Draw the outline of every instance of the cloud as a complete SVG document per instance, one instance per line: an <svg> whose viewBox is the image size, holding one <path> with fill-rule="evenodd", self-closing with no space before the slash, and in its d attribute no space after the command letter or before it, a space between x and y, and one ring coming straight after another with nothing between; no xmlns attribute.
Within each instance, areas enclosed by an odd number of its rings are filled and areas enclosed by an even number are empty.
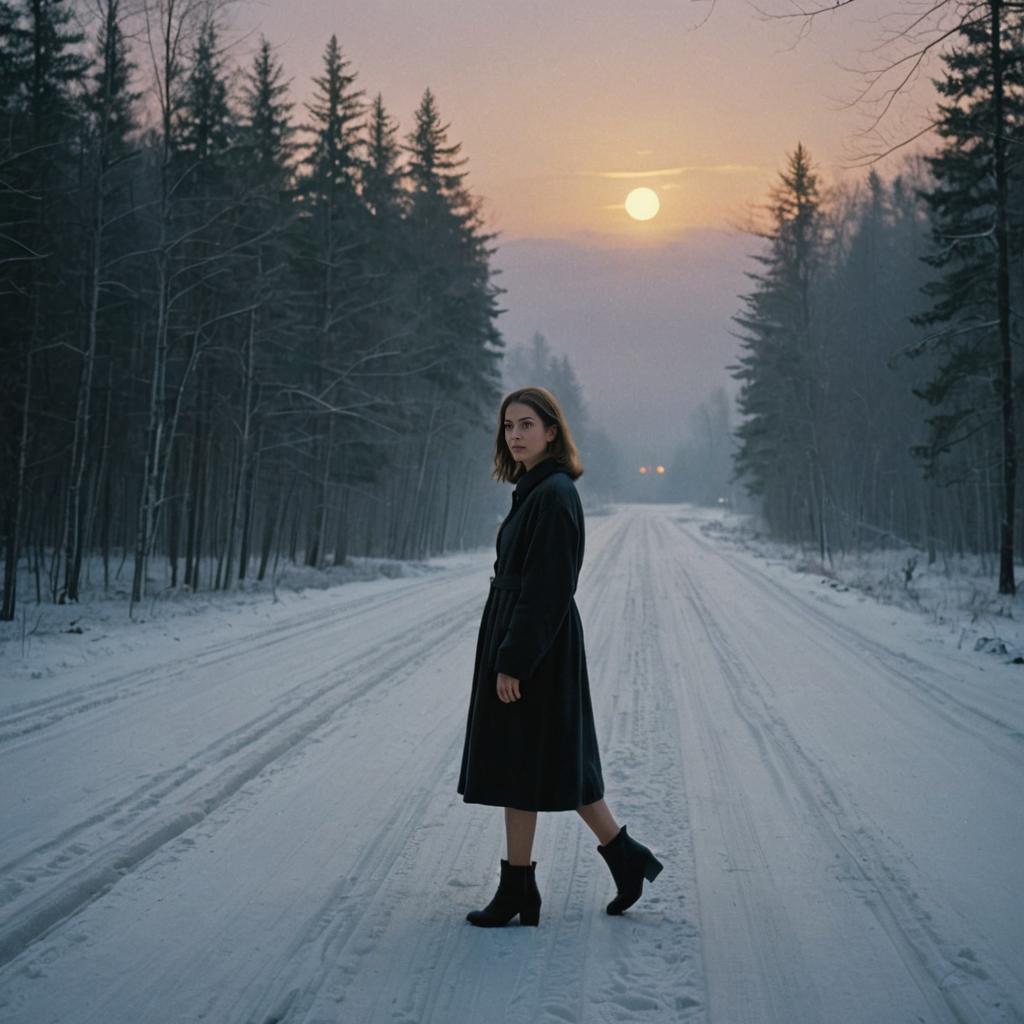
<svg viewBox="0 0 1024 1024"><path fill-rule="evenodd" d="M718 165L694 165L639 171L581 171L575 172L579 175L618 179L662 177L675 176L690 173L702 173L723 174L760 172L762 168L758 165L730 164Z"/></svg>

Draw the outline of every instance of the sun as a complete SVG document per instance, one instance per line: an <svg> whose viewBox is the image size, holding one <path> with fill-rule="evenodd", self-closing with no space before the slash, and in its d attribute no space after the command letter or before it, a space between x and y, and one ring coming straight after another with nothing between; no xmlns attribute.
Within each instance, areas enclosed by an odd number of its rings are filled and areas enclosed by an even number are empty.
<svg viewBox="0 0 1024 1024"><path fill-rule="evenodd" d="M660 208L660 201L656 191L646 187L640 187L632 190L625 199L625 208L630 217L639 221L649 220L656 216Z"/></svg>

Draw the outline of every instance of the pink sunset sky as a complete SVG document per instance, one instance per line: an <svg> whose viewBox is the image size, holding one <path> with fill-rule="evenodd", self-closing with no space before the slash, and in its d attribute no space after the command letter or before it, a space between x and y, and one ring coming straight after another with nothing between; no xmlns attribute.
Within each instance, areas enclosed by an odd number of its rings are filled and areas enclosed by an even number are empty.
<svg viewBox="0 0 1024 1024"><path fill-rule="evenodd" d="M537 329L574 362L596 419L611 411L636 453L660 443L652 458L666 459L688 416L716 385L736 390L725 368L735 358L738 343L729 333L757 241L738 230L774 183L788 153L802 140L827 184L864 177L856 158L919 131L929 112L934 61L910 84L883 122L885 138L860 136L874 108L852 101L866 81L856 70L875 67L903 51L876 47L903 22L891 21L894 4L865 0L816 20L806 33L801 19L766 18L796 10L784 0L764 0L761 10L743 0L719 3L655 0L372 0L358 4L324 0L253 0L233 7L234 60L245 64L263 32L279 52L297 104L307 98L326 43L333 32L369 100L379 91L404 137L425 87L434 93L451 141L462 143L470 189L484 200L484 215L496 238L505 313L499 323L509 343L526 342ZM634 222L622 208L627 191L642 184L658 192L662 209L652 221ZM878 165L882 174L898 171L900 153Z"/></svg>

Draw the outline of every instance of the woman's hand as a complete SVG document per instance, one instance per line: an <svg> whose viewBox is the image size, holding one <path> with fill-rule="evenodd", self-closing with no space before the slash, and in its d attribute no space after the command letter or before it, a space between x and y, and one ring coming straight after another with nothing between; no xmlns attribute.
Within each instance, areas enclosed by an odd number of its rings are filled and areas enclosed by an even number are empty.
<svg viewBox="0 0 1024 1024"><path fill-rule="evenodd" d="M500 700L507 703L520 699L519 679L500 672L497 675L497 694Z"/></svg>

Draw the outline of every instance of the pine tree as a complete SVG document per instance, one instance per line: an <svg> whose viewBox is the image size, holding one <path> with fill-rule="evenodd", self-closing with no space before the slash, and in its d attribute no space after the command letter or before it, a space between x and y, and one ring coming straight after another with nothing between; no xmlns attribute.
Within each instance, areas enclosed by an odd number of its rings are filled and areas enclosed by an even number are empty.
<svg viewBox="0 0 1024 1024"><path fill-rule="evenodd" d="M287 230L292 219L291 199L292 161L296 149L289 117L293 104L287 100L288 85L283 79L284 71L265 37L243 81L243 104L236 173L243 192L239 223L243 268L240 278L239 306L248 310L237 364L241 369L238 391L238 467L233 477L228 565L237 557L238 573L224 572L223 586L247 575L251 543L252 517L258 473L267 428L265 405L274 399L270 381L287 379L288 366L277 356L277 347L286 337L292 321L288 299L292 282L288 274ZM286 436L280 429L271 444L274 448Z"/></svg>
<svg viewBox="0 0 1024 1024"><path fill-rule="evenodd" d="M245 78L243 86L243 117L239 137L239 171L245 175L247 183L267 193L267 198L277 199L289 187L292 171L290 166L297 147L293 140L295 130L290 121L290 114L294 104L286 100L289 84L283 81L284 70L274 55L270 42L262 36L259 49Z"/></svg>
<svg viewBox="0 0 1024 1024"><path fill-rule="evenodd" d="M364 112L361 98L364 92L353 88L357 75L349 70L351 62L343 57L336 35L332 35L324 52L324 74L313 78L316 89L314 101L306 106L312 120L306 130L314 136L303 161L310 187L316 189L319 197L336 201L343 196L355 195L362 162L360 155L361 141L359 134L360 122Z"/></svg>
<svg viewBox="0 0 1024 1024"><path fill-rule="evenodd" d="M768 241L768 252L753 258L765 268L762 273L747 273L757 287L742 298L747 310L733 318L744 330L739 336L745 353L731 369L740 381L739 408L746 418L736 431L740 443L735 458L736 477L744 477L747 492L761 496L767 521L784 536L801 536L805 512L815 534L821 539L822 461L818 434L824 361L815 327L812 288L821 267L823 249L821 200L817 180L806 149L799 143L772 194L772 226L759 236Z"/></svg>
<svg viewBox="0 0 1024 1024"><path fill-rule="evenodd" d="M403 187L403 171L397 124L384 107L382 96L378 93L373 102L367 131L366 160L362 175L361 197L369 216L367 244L364 263L366 280L365 289L367 312L364 320L368 351L373 357L365 370L359 371L361 378L386 397L388 404L383 411L387 423L397 430L401 430L403 401L408 382L407 370L416 370L406 351L413 348L415 313L415 266L410 244L410 231L407 219L408 195Z"/></svg>
<svg viewBox="0 0 1024 1024"><path fill-rule="evenodd" d="M155 279L152 291L153 351L149 389L144 461L136 536L131 608L143 596L146 564L157 538L161 518L187 490L183 482L174 481L172 501L167 500L169 474L182 462L176 450L182 421L190 415L194 434L205 442L216 400L210 383L218 379L217 361L227 350L212 344L237 326L234 285L238 268L237 236L232 215L237 208L237 196L231 174L231 150L236 130L228 99L224 62L218 46L217 3L202 4L203 16L196 22L198 6L191 4L146 12L152 23L149 30L157 39L156 93L160 101L159 162L158 190L152 205L156 212L154 248ZM186 582L194 586L200 545L196 544L195 561L186 566ZM176 531L172 531L170 554L176 584Z"/></svg>
<svg viewBox="0 0 1024 1024"><path fill-rule="evenodd" d="M484 230L479 204L464 185L467 172L457 170L468 161L460 157L461 143L448 143L447 133L450 126L442 123L435 99L428 87L415 114L415 128L407 135L408 175L411 185L409 219L414 258L419 269L416 300L420 349L430 354L432 364L423 376L481 415L490 400L487 387L497 379L496 363L503 343L494 322L499 313L497 297L503 290L492 283L489 257L495 252L488 244L497 236Z"/></svg>
<svg viewBox="0 0 1024 1024"><path fill-rule="evenodd" d="M24 359L29 310L23 291L27 273L26 262L33 253L24 232L26 213L21 199L22 190L13 178L24 144L24 102L19 93L28 80L30 61L29 38L12 4L0 0L0 320L5 325L0 335L0 481L0 512L3 516L2 533L5 539L5 575L0 620L13 619L16 597L17 562L20 552L20 526L22 515L24 469L21 465L24 444L21 438L24 411L17 407L27 401Z"/></svg>
<svg viewBox="0 0 1024 1024"><path fill-rule="evenodd" d="M447 144L447 132L451 125L442 125L436 101L431 90L427 88L415 113L415 128L408 136L410 158L407 171L413 187L414 210L422 220L434 216L440 221L453 220L457 222L469 221L473 213L471 199L463 183L468 173L456 170L468 162L467 158L457 159L461 150L461 143Z"/></svg>
<svg viewBox="0 0 1024 1024"><path fill-rule="evenodd" d="M0 0L0 118L5 130L0 137L0 147L6 143L10 134L8 130L11 116L11 108L18 90L27 80L26 70L30 57L28 46L28 34L21 23L13 5L9 0Z"/></svg>
<svg viewBox="0 0 1024 1024"><path fill-rule="evenodd" d="M362 197L368 209L378 222L399 217L404 213L405 195L401 186L402 170L399 165L401 150L397 140L398 128L397 124L384 108L382 96L378 93L373 102L368 132L367 155L363 176Z"/></svg>
<svg viewBox="0 0 1024 1024"><path fill-rule="evenodd" d="M90 85L84 97L84 103L89 115L89 133L92 146L106 170L138 152L133 138L139 129L136 107L143 93L132 90L131 84L136 68L130 58L122 24L124 16L121 0L101 0L103 19L99 27Z"/></svg>
<svg viewBox="0 0 1024 1024"><path fill-rule="evenodd" d="M407 176L411 185L407 220L411 257L415 271L410 292L413 336L409 348L411 365L419 367L417 392L406 404L407 411L423 425L415 454L418 469L410 496L413 513L423 494L428 460L442 438L450 443L484 420L496 399L501 339L494 322L499 312L495 300L500 291L491 281L489 242L496 236L484 232L479 205L464 184L466 158L459 159L461 144L447 142L448 125L443 124L433 94L427 88L416 111L414 128L407 135ZM407 514L399 551L402 557L415 551L413 514Z"/></svg>
<svg viewBox="0 0 1024 1024"><path fill-rule="evenodd" d="M332 36L325 49L323 74L314 78L315 95L306 108L312 118L306 130L311 137L298 179L297 196L300 218L293 248L296 280L305 283L305 294L300 294L300 323L306 361L301 391L311 439L309 478L317 483L310 503L306 564L323 566L330 508L329 495L338 475L336 421L352 407L365 410L349 422L348 441L357 444L367 432L364 417L371 413L375 403L351 385L350 372L360 358L366 337L362 291L369 216L358 192L363 166L362 91L355 88L356 76L340 49L336 36Z"/></svg>
<svg viewBox="0 0 1024 1024"><path fill-rule="evenodd" d="M889 187L874 170L862 185L850 190L836 190L826 209L827 257L814 289L818 313L815 333L827 340L827 359L823 360L819 426L828 499L826 507L828 534L840 548L889 535L912 543L921 532L918 472L909 455L910 445L917 439L919 417L911 391L921 367L910 368L897 356L913 342L913 332L908 331L908 317L922 308L916 288L924 281L926 268L916 259L924 238L924 221L920 205L898 177Z"/></svg>
<svg viewBox="0 0 1024 1024"><path fill-rule="evenodd" d="M72 28L73 13L67 0L24 0L20 6L6 5L0 12L0 25L6 46L0 60L0 87L7 93L3 110L5 135L0 145L4 186L0 198L0 233L3 237L4 276L0 288L0 321L4 326L0 369L6 382L0 432L5 437L0 475L6 482L3 496L6 538L4 593L0 619L14 618L17 570L24 527L24 501L30 486L29 463L40 465L63 449L68 440L55 432L35 433L36 361L41 364L40 384L60 388L64 379L47 373L56 341L68 341L81 243L75 198L79 109L74 90L87 65L77 48L84 37Z"/></svg>
<svg viewBox="0 0 1024 1024"><path fill-rule="evenodd" d="M943 56L945 76L934 83L946 102L939 104L938 132L946 146L928 160L936 185L922 195L931 211L935 248L926 261L942 274L925 289L934 302L930 310L916 317L914 322L934 329L928 345L943 357L935 375L916 394L938 410L928 418L930 442L914 448L930 477L938 474L938 459L979 435L987 435L986 450L997 453L1002 485L999 593L1014 593L1013 548L1017 456L1012 342L1019 333L1012 324L1011 277L1019 281L1024 264L1024 220L1020 213L1024 169L1019 146L1006 146L1024 125L1024 40L1019 13L1004 14L1001 3L988 4L987 16L964 21L959 30L960 43ZM966 472L987 475L990 469L973 459Z"/></svg>
<svg viewBox="0 0 1024 1024"><path fill-rule="evenodd" d="M112 287L118 272L115 267L132 248L127 229L131 226L128 190L132 183L132 158L138 154L132 138L137 129L134 107L141 94L131 92L130 79L133 70L122 29L120 0L104 0L95 60L89 88L84 97L87 121L84 163L87 185L84 206L89 212L85 228L84 304L85 308L81 370L79 374L67 498L64 521L65 572L64 599L78 601L84 545L90 529L94 505L83 492L89 460L92 429L93 390L101 325L109 339L117 330L105 307L122 302L121 291Z"/></svg>
<svg viewBox="0 0 1024 1024"><path fill-rule="evenodd" d="M177 149L186 156L199 179L211 178L213 169L222 165L222 159L233 140L234 128L228 102L228 91L223 60L218 48L218 27L212 16L203 22L195 48L177 124Z"/></svg>

